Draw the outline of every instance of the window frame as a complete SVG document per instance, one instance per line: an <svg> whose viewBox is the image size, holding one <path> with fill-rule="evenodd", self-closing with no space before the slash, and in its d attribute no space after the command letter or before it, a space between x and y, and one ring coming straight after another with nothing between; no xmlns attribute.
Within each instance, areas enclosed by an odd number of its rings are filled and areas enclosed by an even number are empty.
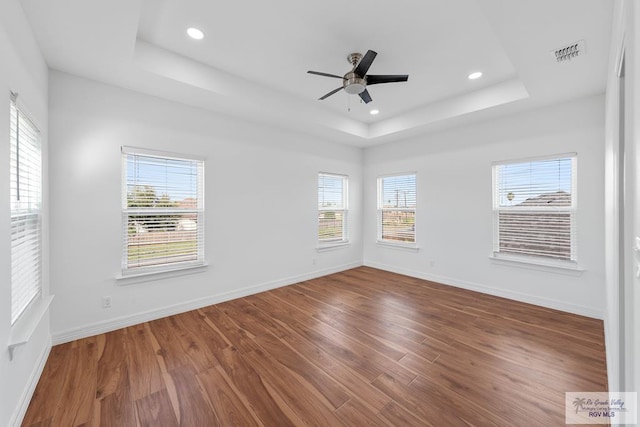
<svg viewBox="0 0 640 427"><path fill-rule="evenodd" d="M376 243L381 245L416 250L418 249L418 229L417 225L418 173L413 171L411 172L395 173L378 176L377 181L377 236ZM413 176L415 181L415 196L416 194L415 206L411 208L407 207L384 208L383 203L384 181L386 178L401 177L402 176ZM413 232L413 241L403 241L383 238L384 233L383 226L383 218L384 212L393 212L391 211L406 212L413 212L414 221Z"/></svg>
<svg viewBox="0 0 640 427"><path fill-rule="evenodd" d="M318 250L333 248L343 246L349 244L349 222L348 218L349 214L349 179L348 175L335 173L324 172L320 171L317 175L317 198L318 202L317 213L317 246ZM340 179L342 182L342 190L341 194L342 204L340 209L321 206L320 200L321 192L320 180L323 176ZM342 212L342 234L340 238L328 239L321 239L320 236L320 215L325 212Z"/></svg>
<svg viewBox="0 0 640 427"><path fill-rule="evenodd" d="M9 110L10 116L9 131L10 153L9 160L10 204L11 230L12 234L11 245L11 327L15 327L35 303L42 296L43 288L43 249L42 245L43 237L43 172L42 143L39 129L22 106L17 101L17 94L11 93ZM31 145L27 150L35 152L35 156L27 157L27 190L29 200L32 196L32 186L36 185L36 201L28 200L26 206L20 204L20 178L26 178L21 175L19 164L12 165L12 161L20 162L20 153L25 151L20 149L21 142ZM30 223L35 224L35 228L27 226L25 221L23 231L33 236L22 235L30 242L32 247L34 242L36 247L29 252L35 251L35 255L29 259L24 259L25 251L20 254L16 254L19 248L14 245L14 227L20 226L15 222L18 217L32 217ZM20 132L23 126L28 126L32 137L24 142L20 140ZM22 285L16 282L16 270L23 272L26 268L30 269L26 279L23 273L20 280L30 282ZM14 308L16 293L21 296L18 306ZM31 179L32 169L36 169L37 175L35 179ZM32 163L34 157L38 158L36 164ZM14 109L16 120L14 124Z"/></svg>
<svg viewBox="0 0 640 427"><path fill-rule="evenodd" d="M492 163L492 219L493 223L492 240L492 253L491 257L494 261L510 263L517 263L564 269L582 271L578 264L577 237L578 195L578 164L576 152L570 152L543 156L497 161ZM571 203L570 207L554 206L547 208L537 206L526 209L511 207L500 207L499 167L503 165L511 165L556 160L571 159ZM570 252L569 259L561 259L542 255L517 253L505 251L500 251L500 229L499 216L501 212L518 212L526 214L532 214L538 212L568 213L570 221L569 227L570 233Z"/></svg>
<svg viewBox="0 0 640 427"><path fill-rule="evenodd" d="M121 188L121 234L122 244L121 275L115 278L120 279L133 278L144 276L167 273L172 274L179 274L184 271L202 268L207 265L205 258L205 192L204 188L205 178L205 157L201 156L126 146L121 146L122 171ZM192 162L196 162L197 185L196 183L197 200L196 207L192 209L178 208L163 208L157 211L161 214L193 214L197 215L196 244L196 260L191 260L133 267L128 266L128 240L129 215L138 215L155 211L142 208L132 209L128 208L128 191L127 164L129 156L137 156L155 158L163 160L172 160Z"/></svg>

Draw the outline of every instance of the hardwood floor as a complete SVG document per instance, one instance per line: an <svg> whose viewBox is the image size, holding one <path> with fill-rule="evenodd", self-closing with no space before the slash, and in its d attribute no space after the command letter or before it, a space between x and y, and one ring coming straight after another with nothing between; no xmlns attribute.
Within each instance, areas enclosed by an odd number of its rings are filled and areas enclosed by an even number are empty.
<svg viewBox="0 0 640 427"><path fill-rule="evenodd" d="M27 426L219 426L370 425L419 426L564 426L565 391L605 391L607 387L603 331L601 321L485 295L365 267L352 270L53 347L23 423Z"/></svg>

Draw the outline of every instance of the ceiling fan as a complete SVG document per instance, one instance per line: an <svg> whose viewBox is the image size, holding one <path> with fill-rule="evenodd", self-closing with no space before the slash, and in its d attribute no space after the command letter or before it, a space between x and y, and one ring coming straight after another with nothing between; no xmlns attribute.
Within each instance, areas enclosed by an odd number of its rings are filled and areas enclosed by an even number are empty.
<svg viewBox="0 0 640 427"><path fill-rule="evenodd" d="M351 53L347 58L349 62L353 67L351 71L347 72L344 76L314 71L308 71L309 74L313 74L328 77L338 78L343 80L343 85L320 97L319 100L323 100L343 89L350 94L358 94L365 103L370 103L372 99L366 87L375 84L398 82L406 82L408 79L408 75L366 75L377 54L375 51L369 50L364 56L359 53Z"/></svg>

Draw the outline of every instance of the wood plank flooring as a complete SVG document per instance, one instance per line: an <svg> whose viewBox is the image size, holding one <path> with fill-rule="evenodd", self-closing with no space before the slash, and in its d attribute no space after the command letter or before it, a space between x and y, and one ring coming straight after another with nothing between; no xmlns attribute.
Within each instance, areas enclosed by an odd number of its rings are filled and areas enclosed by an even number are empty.
<svg viewBox="0 0 640 427"><path fill-rule="evenodd" d="M494 297L365 267L352 270L53 347L23 423L27 426L294 426L387 425L400 426L563 426L565 391L607 391L603 328L601 321Z"/></svg>

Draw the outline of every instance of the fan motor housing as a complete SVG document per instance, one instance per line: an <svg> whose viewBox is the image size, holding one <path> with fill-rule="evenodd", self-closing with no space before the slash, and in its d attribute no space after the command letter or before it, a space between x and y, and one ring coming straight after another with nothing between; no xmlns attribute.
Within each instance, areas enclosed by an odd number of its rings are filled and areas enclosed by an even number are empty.
<svg viewBox="0 0 640 427"><path fill-rule="evenodd" d="M366 86L366 80L363 78L352 72L350 72L344 75L343 86L345 91L350 94L360 94L365 90Z"/></svg>

